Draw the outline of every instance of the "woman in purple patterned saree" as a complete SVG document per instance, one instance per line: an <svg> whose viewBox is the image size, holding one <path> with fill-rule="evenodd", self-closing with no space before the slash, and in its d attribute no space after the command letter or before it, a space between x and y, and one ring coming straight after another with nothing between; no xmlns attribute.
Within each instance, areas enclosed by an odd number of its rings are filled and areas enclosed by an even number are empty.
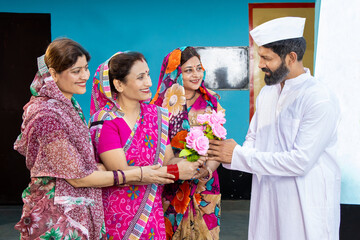
<svg viewBox="0 0 360 240"><path fill-rule="evenodd" d="M183 47L174 50L165 57L163 62L158 85L157 92L152 102L157 105L168 109L170 113L169 126L169 137L176 156L184 147L185 138L191 127L200 125L197 121L197 114L211 113L211 110L220 111L225 111L220 105L215 97L217 94L205 88L204 83L205 75L205 71L201 63L199 55L193 47ZM163 198L167 239L219 239L220 225L220 206L221 196L220 191L219 178L216 170L220 163L213 161L209 161L205 163L207 167L201 168L199 179L195 179L188 181L178 181L174 184L166 185L164 189Z"/></svg>
<svg viewBox="0 0 360 240"><path fill-rule="evenodd" d="M189 179L197 173L197 168L202 164L202 160L198 163L190 163L183 159L175 158L168 140L168 110L145 103L151 96L150 88L151 84L147 62L141 53L133 52L118 53L100 65L96 72L93 82L91 105L91 119L90 130L98 160L102 162L108 170L120 169L124 170L131 169L140 169L144 166L175 164L179 168L180 179ZM103 189L103 198L105 221L108 239L165 239L165 228L163 210L161 199L162 187L161 182L150 180L130 182L122 188L109 187ZM160 171L168 171L167 167L160 167Z"/></svg>

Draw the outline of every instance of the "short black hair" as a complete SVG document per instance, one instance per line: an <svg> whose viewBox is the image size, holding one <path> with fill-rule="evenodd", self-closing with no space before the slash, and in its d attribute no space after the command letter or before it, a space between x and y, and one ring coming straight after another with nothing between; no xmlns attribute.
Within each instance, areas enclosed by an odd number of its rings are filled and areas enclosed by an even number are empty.
<svg viewBox="0 0 360 240"><path fill-rule="evenodd" d="M262 47L269 48L278 55L279 55L282 60L284 60L287 55L291 52L295 52L297 55L297 60L300 61L302 60L306 49L306 40L302 37L298 38L297 38L282 40L270 43L263 45L264 46Z"/></svg>

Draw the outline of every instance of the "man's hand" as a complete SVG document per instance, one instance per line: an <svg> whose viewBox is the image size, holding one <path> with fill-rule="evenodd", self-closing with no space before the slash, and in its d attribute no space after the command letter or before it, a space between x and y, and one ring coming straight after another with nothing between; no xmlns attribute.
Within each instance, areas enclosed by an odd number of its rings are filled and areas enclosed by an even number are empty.
<svg viewBox="0 0 360 240"><path fill-rule="evenodd" d="M215 140L210 140L210 146L208 151L207 152L208 156L208 160L212 160L217 161L223 163L227 163L227 164L231 163L234 149L237 144L233 139L228 139L226 140L221 140L223 141Z"/></svg>

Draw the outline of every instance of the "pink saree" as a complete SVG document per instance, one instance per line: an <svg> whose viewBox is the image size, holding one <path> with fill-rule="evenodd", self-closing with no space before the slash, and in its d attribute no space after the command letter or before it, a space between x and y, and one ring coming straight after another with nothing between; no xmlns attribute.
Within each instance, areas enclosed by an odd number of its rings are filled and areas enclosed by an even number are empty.
<svg viewBox="0 0 360 240"><path fill-rule="evenodd" d="M149 185L133 185L122 187L111 187L103 189L103 202L106 228L108 239L165 239L165 226L161 199L162 187L157 184L151 184ZM126 144L122 146L129 166L142 166L153 165L159 163L162 165L167 142L168 130L168 113L165 109L152 105L141 103L141 112L134 127L129 135L119 134L120 138L127 138ZM100 144L106 144L106 140L102 140L101 135L101 131L107 131L105 121L112 121L117 118L121 118L122 114L115 100L116 96L112 95L108 83L108 61L99 66L94 78L92 97L92 114L90 130L92 138L95 144L95 149L99 149ZM119 129L128 127L124 121L116 121Z"/></svg>

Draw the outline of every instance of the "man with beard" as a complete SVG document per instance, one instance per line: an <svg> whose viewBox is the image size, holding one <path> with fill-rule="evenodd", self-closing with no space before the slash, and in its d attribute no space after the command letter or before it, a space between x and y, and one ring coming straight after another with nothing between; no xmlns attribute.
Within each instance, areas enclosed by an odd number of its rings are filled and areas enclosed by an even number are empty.
<svg viewBox="0 0 360 240"><path fill-rule="evenodd" d="M265 84L256 100L256 111L251 121L245 141L241 147L232 139L223 141L211 140L208 159L223 162L226 168L253 173L249 228L248 237L255 240L324 239L331 240L339 238L340 211L340 171L336 157L337 129L340 112L337 99L327 88L325 84L311 76L309 69L303 67L302 59L305 51L306 45L303 33L305 18L287 17L269 21L257 27L250 32L253 39L259 47L258 53L260 57L259 67L265 72Z"/></svg>

